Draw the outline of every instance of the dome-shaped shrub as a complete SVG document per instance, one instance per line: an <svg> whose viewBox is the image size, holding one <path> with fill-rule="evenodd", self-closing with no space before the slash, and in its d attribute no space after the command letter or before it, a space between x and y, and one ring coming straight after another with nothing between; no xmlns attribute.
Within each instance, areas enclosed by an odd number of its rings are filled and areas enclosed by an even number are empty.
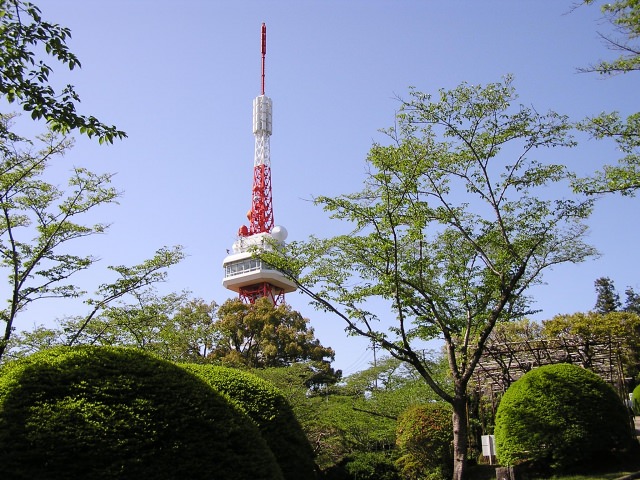
<svg viewBox="0 0 640 480"><path fill-rule="evenodd" d="M223 395L216 392L198 378L173 364L132 349L84 346L52 349L6 365L0 369L0 462L3 478L60 480L77 479L200 479L275 480L283 478L273 456L252 421Z"/></svg>
<svg viewBox="0 0 640 480"><path fill-rule="evenodd" d="M495 435L498 460L504 465L513 465L525 462L555 470L565 470L579 465L586 466L590 461L601 462L611 457L614 452L624 450L630 446L632 437L627 409L612 388L593 372L570 364L557 364L540 367L527 373L508 388L499 404L495 421Z"/></svg>
<svg viewBox="0 0 640 480"><path fill-rule="evenodd" d="M640 415L640 385L636 386L632 393L632 405L633 411L635 415Z"/></svg>
<svg viewBox="0 0 640 480"><path fill-rule="evenodd" d="M254 375L240 370L217 366L197 364L183 364L183 368L198 376L216 390L226 394L239 405L256 424L274 455L286 480L313 479L315 475L313 451L287 400L272 384Z"/></svg>
<svg viewBox="0 0 640 480"><path fill-rule="evenodd" d="M432 403L410 407L398 418L396 443L398 447L400 456L396 463L404 478L411 479L420 479L437 480L450 478L453 465L453 445L452 410L450 405L442 403Z"/></svg>

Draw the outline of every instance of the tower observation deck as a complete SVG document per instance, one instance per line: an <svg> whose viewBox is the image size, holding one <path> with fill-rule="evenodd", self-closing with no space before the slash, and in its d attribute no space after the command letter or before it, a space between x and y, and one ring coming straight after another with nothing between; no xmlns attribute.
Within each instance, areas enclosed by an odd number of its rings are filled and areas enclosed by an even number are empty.
<svg viewBox="0 0 640 480"><path fill-rule="evenodd" d="M261 94L253 100L253 132L255 139L252 196L251 208L247 215L249 226L243 225L238 231L238 239L233 243L232 252L223 260L224 275L223 286L238 293L241 300L247 303L254 303L258 298L267 297L276 305L284 302L284 294L295 291L296 285L281 272L263 263L256 253L274 248L274 245L283 245L288 233L284 227L274 225L271 180L270 136L272 132L272 102L265 92L266 25L262 23L262 61Z"/></svg>

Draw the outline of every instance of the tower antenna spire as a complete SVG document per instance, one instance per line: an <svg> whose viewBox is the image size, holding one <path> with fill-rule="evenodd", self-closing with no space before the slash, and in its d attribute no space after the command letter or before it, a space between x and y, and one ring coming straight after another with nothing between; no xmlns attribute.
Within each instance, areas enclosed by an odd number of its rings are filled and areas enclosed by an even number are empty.
<svg viewBox="0 0 640 480"><path fill-rule="evenodd" d="M265 66L267 37L266 36L266 24L262 22L261 37L261 57L262 55L261 62L261 95L265 95Z"/></svg>

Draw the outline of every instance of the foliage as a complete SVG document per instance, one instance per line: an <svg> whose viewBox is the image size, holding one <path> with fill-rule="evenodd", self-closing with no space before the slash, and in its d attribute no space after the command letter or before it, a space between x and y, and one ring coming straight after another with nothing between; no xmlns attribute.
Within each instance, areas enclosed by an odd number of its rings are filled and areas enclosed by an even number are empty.
<svg viewBox="0 0 640 480"><path fill-rule="evenodd" d="M439 398L425 382L415 368L392 357L383 357L367 369L353 374L346 378L341 387L341 393L352 396L354 403L354 407L373 414L396 418L410 406L438 400ZM442 356L437 357L433 354L425 357L424 362L428 364L433 375L439 378L439 383L446 385L448 374L448 370L445 360Z"/></svg>
<svg viewBox="0 0 640 480"><path fill-rule="evenodd" d="M358 479L367 471L375 471L377 475L383 475L382 471L393 473L385 467L395 456L396 416L413 404L431 401L437 397L413 369L393 358L381 358L376 364L363 371L352 374L338 384L321 389L310 389L308 379L315 374L310 364L297 364L284 368L254 369L253 373L274 383L287 399L316 453L316 462L321 470L323 479L348 479L352 477L349 471L357 471ZM433 358L433 370L439 369L442 375L446 377L446 371L440 359Z"/></svg>
<svg viewBox="0 0 640 480"><path fill-rule="evenodd" d="M8 271L9 292L7 306L0 313L0 319L5 325L3 338L0 342L0 359L4 351L14 326L15 317L31 303L42 298L77 297L82 293L76 286L66 282L70 276L87 268L97 260L93 257L61 253L69 242L93 235L104 233L107 227L103 224L83 225L75 219L98 206L115 202L119 194L110 185L111 175L98 175L81 168L75 168L69 182L68 192L43 180L43 174L53 158L63 155L71 146L71 141L51 134L39 138L41 148L37 152L30 148L30 142L18 138L7 146L7 151L0 150L0 266ZM7 129L12 120L12 116L1 116L0 121Z"/></svg>
<svg viewBox="0 0 640 480"><path fill-rule="evenodd" d="M613 140L617 149L625 155L617 161L617 165L605 165L602 171L596 172L593 177L578 179L574 182L574 189L590 194L609 193L619 193L626 196L633 196L640 185L640 113L635 113L623 119L618 112L612 112L590 117L577 124L578 129L587 133L593 138L598 140L607 139Z"/></svg>
<svg viewBox="0 0 640 480"><path fill-rule="evenodd" d="M590 213L593 200L579 197L554 199L549 193L560 191L572 176L562 161L548 165L537 158L542 149L573 146L568 119L554 112L543 114L519 104L511 79L481 87L464 84L450 91L441 90L437 99L412 89L410 100L403 102L395 127L386 131L391 145L374 144L368 156L368 174L362 192L316 199L334 218L350 222L355 227L351 234L288 244L285 250L261 253L264 260L287 274L318 308L336 313L346 322L348 333L368 337L396 358L412 365L441 398L454 406L455 462L454 479L464 477L467 445L466 417L467 387L489 336L496 324L520 318L529 313L526 293L548 267L567 262L580 262L596 252L582 241L587 228L582 222ZM440 384L424 362L418 346L426 339L443 339L450 375L446 385ZM390 324L389 305L396 316L387 332L382 326ZM371 306L382 304L379 316Z"/></svg>
<svg viewBox="0 0 640 480"><path fill-rule="evenodd" d="M580 350L581 366L592 369L594 358L593 345L611 342L616 354L620 355L623 365L624 375L632 378L637 375L640 370L640 346L637 340L640 329L640 316L634 313L626 312L612 312L605 314L593 312L556 315L551 319L543 322L543 336L550 338L563 338L583 345Z"/></svg>
<svg viewBox="0 0 640 480"><path fill-rule="evenodd" d="M523 318L512 322L498 324L489 336L489 343L496 344L502 344L516 342L522 342L530 340L537 340L542 338L542 325L527 318Z"/></svg>
<svg viewBox="0 0 640 480"><path fill-rule="evenodd" d="M114 282L100 284L93 297L87 299L83 302L91 308L86 316L63 319L61 329L38 326L33 330L20 333L15 335L13 330L5 329L5 343L0 345L0 349L10 358L20 358L45 348L49 348L57 345L91 344L106 345L127 345L110 338L111 342L103 341L106 334L113 326L103 319L110 313L119 310L114 307L96 322L95 328L87 328L98 313L109 307L110 303L130 295L136 299L148 292L146 288L163 281L166 277L166 269L179 262L185 257L181 246L170 248L165 247L158 249L153 257L133 266L111 266L107 268L120 275ZM75 295L67 295L62 298L73 298L81 293ZM5 344L8 351L4 351Z"/></svg>
<svg viewBox="0 0 640 480"><path fill-rule="evenodd" d="M625 120L615 111L610 113L605 112L585 119L577 124L578 129L586 132L596 139L612 139L623 156L616 165L605 165L602 171L598 172L591 178L578 179L574 185L577 190L592 194L617 192L623 195L634 195L640 186L640 113L631 114ZM612 50L622 52L620 56L612 61L600 61L595 65L580 71L587 72L596 72L606 75L631 72L640 70L640 45L635 44L640 34L640 4L635 0L616 0L602 4L601 9L618 36L600 34L606 45ZM595 0L583 0L587 4L593 4Z"/></svg>
<svg viewBox="0 0 640 480"><path fill-rule="evenodd" d="M285 398L273 385L249 373L233 369L211 365L183 364L183 368L199 377L214 389L227 395L238 404L243 411L256 423L262 436L273 453L281 469L285 479L293 480L314 478L313 450Z"/></svg>
<svg viewBox="0 0 640 480"><path fill-rule="evenodd" d="M5 477L58 479L79 478L111 479L132 478L182 479L209 479L214 471L219 478L248 479L282 479L281 474L273 456L253 423L223 395L216 392L199 379L173 364L133 349L82 346L55 348L3 366L0 372L0 460Z"/></svg>
<svg viewBox="0 0 640 480"><path fill-rule="evenodd" d="M640 35L640 4L635 0L615 0L603 4L600 9L620 37L600 33L600 37L608 48L615 51L622 52L620 56L612 61L600 61L595 65L580 71L597 72L601 74L610 75L618 73L626 73L632 71L640 70L640 45L635 45L631 42L637 40ZM584 4L593 4L595 0L584 0Z"/></svg>
<svg viewBox="0 0 640 480"><path fill-rule="evenodd" d="M237 299L230 299L220 306L217 313L218 319L215 323L214 328L217 335L216 344L209 358L228 366L245 366L253 368L276 367L309 360L314 362L327 363L334 358L334 350L323 346L314 336L314 330L308 326L309 320L302 317L300 313L293 311L290 306L283 304L276 307L266 298L260 298L253 304L246 304Z"/></svg>
<svg viewBox="0 0 640 480"><path fill-rule="evenodd" d="M627 287L625 290L626 299L625 300L625 304L623 308L624 311L634 313L640 315L640 295L635 292L633 288Z"/></svg>
<svg viewBox="0 0 640 480"><path fill-rule="evenodd" d="M394 464L392 456L387 452L361 452L348 456L343 462L343 467L349 479L360 480L400 480L401 478Z"/></svg>
<svg viewBox="0 0 640 480"><path fill-rule="evenodd" d="M200 299L188 299L188 292L172 293L161 297L149 290L134 294L135 304L122 304L108 308L85 329L79 343L105 345L131 346L154 353L164 359L174 361L183 361L202 362L212 347L215 303L209 304ZM76 331L78 319L70 319L63 323L63 331Z"/></svg>
<svg viewBox="0 0 640 480"><path fill-rule="evenodd" d="M75 345L85 344L109 346L130 346L153 353L168 361L202 363L207 361L206 357L212 348L214 337L213 326L216 308L215 303L207 304L203 300L189 298L189 292L173 293L161 296L156 293L154 287L143 290L130 292L134 303L121 301L116 305L111 305L85 325L87 317L68 317L58 321L59 327L46 328L42 325L30 331L21 332L13 336L9 346L8 356L18 358L55 345L67 345L73 337Z"/></svg>
<svg viewBox="0 0 640 480"><path fill-rule="evenodd" d="M118 202L119 193L110 185L112 174L96 174L84 168L74 167L66 190L46 181L46 173L53 160L63 155L71 148L72 142L51 132L38 138L39 146L36 151L30 141L16 137L5 143L6 149L0 149L0 268L6 269L9 286L7 305L0 313L0 322L4 324L4 332L0 342L0 360L14 331L16 317L32 303L41 299L64 298L77 298L86 294L69 279L94 265L98 259L94 256L69 253L71 244L77 244L79 240L106 232L109 226L103 223L85 224L79 221L98 207ZM90 310L79 325L75 336L71 336L69 343L73 343L92 318L114 300L163 280L166 268L182 260L184 256L180 247L158 249L154 257L132 267L122 266L107 267L119 275L116 281L99 285L95 296L86 300ZM0 121L8 130L12 116L0 115Z"/></svg>
<svg viewBox="0 0 640 480"><path fill-rule="evenodd" d="M54 90L49 78L54 69L44 61L49 57L71 70L81 66L79 59L68 49L67 42L71 37L70 29L47 21L42 18L40 9L32 3L21 0L0 0L0 81L0 95L10 103L16 102L35 119L45 119L52 131L65 134L75 129L89 137L96 136L100 143L107 142L112 144L114 139L127 137L125 133L112 126L103 125L96 117L80 115L76 112L76 106L81 100L71 84L58 91ZM6 140L13 136L9 131L6 124L0 124L0 140ZM0 141L5 151L10 149Z"/></svg>
<svg viewBox="0 0 640 480"><path fill-rule="evenodd" d="M621 307L619 296L615 289L613 281L607 277L599 277L594 283L597 295L596 303L594 308L597 313L604 314L616 311Z"/></svg>
<svg viewBox="0 0 640 480"><path fill-rule="evenodd" d="M309 380L315 376L315 368L311 362L294 364L287 367L274 367L263 369L253 369L252 373L273 383L286 398L313 449L318 467L322 472L322 478L342 478L345 474L343 464L345 457L352 453L377 450L382 445L391 445L393 441L393 424L392 420L375 416L361 411L353 410L354 401L351 396L343 394L341 387L326 385L322 388L310 388Z"/></svg>
<svg viewBox="0 0 640 480"><path fill-rule="evenodd" d="M453 433L451 420L452 412L450 405L441 402L414 406L405 411L398 420L396 443L399 449L399 458L397 464L404 478L411 480L446 480L451 477L453 460Z"/></svg>
<svg viewBox="0 0 640 480"><path fill-rule="evenodd" d="M45 181L44 176L52 160L63 155L71 146L71 141L50 133L39 138L39 150L33 150L31 142L17 137L4 145L8 148L0 151L0 267L6 269L9 286L7 305L0 313L0 320L4 325L4 332L0 344L0 360L14 329L16 316L33 302L43 299L79 297L85 293L68 280L74 275L92 266L98 259L92 256L69 253L70 243L76 244L78 240L104 233L109 226L101 223L90 225L80 223L79 219L98 207L116 202L119 194L110 184L112 174L96 174L78 166L73 169L67 190ZM180 248L158 250L155 257L138 266L131 267L119 266L110 268L121 276L113 283L106 283L100 286L96 297L87 301L91 308L86 322L110 302L128 293L163 279L165 274L160 271L181 260L183 256ZM12 116L0 116L0 121L7 129L12 120Z"/></svg>
<svg viewBox="0 0 640 480"><path fill-rule="evenodd" d="M502 398L496 414L495 438L498 460L504 465L512 465L524 462L548 466L557 471L562 471L577 467L583 467L602 461L631 446L632 435L627 409L612 388L596 375L588 370L569 364L556 364L540 367L529 372L511 385Z"/></svg>
<svg viewBox="0 0 640 480"><path fill-rule="evenodd" d="M635 387L635 388L632 393L632 405L633 411L636 416L640 415L640 384Z"/></svg>

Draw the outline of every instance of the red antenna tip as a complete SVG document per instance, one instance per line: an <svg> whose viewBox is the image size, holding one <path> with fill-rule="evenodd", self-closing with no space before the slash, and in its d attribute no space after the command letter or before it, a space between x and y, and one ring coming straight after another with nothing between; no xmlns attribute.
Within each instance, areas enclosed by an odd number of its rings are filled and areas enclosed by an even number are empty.
<svg viewBox="0 0 640 480"><path fill-rule="evenodd" d="M265 67L266 45L266 24L262 22L261 37L262 41L261 42L262 64L261 87L261 95L265 95Z"/></svg>

